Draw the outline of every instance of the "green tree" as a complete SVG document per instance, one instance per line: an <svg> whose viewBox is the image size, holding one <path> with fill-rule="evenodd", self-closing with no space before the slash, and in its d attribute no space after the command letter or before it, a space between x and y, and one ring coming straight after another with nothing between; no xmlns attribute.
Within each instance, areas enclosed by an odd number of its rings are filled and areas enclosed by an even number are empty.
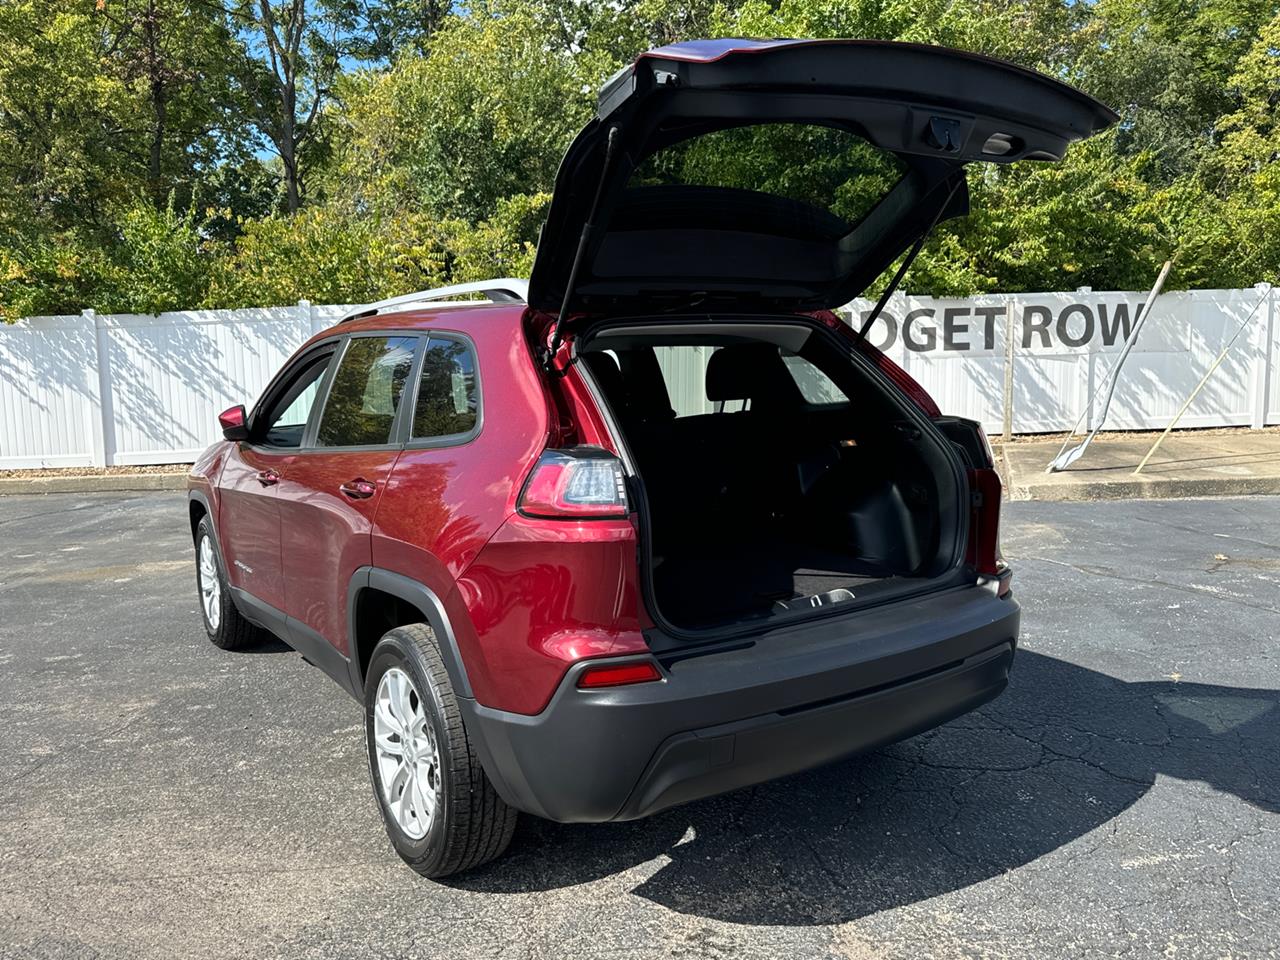
<svg viewBox="0 0 1280 960"><path fill-rule="evenodd" d="M1191 173L1218 148L1217 118L1236 109L1238 94L1231 79L1240 58L1258 35L1259 28L1275 11L1274 0L1099 0L1091 9L1087 36L1095 42L1082 46L1075 69L1089 92L1110 104L1124 117L1115 141L1117 151L1125 154L1150 153L1154 160L1148 174L1167 184L1182 175Z"/></svg>
<svg viewBox="0 0 1280 960"><path fill-rule="evenodd" d="M1198 279L1217 285L1280 281L1280 162L1280 120L1276 119L1280 102L1280 13L1276 13L1260 30L1243 56L1237 61L1229 85L1239 96L1237 108L1217 121L1222 145L1203 166L1195 186L1183 186L1182 198L1195 214L1189 218L1188 245L1199 267Z"/></svg>
<svg viewBox="0 0 1280 960"><path fill-rule="evenodd" d="M277 155L282 166L286 209L292 213L300 208L305 193L307 149L319 146L321 111L330 99L344 57L358 47L355 32L359 19L355 0L240 0L236 11L244 26L243 33L251 54L240 62L240 80L245 94L244 107L249 111L258 130Z"/></svg>
<svg viewBox="0 0 1280 960"><path fill-rule="evenodd" d="M347 210L377 214L422 208L444 219L484 220L504 197L549 191L564 148L589 115L592 95L575 59L550 48L537 22L524 11L498 17L452 17L433 38L429 55L405 54L386 72L365 70L347 78L341 88L342 108L333 117L336 158L324 180L330 196Z"/></svg>
<svg viewBox="0 0 1280 960"><path fill-rule="evenodd" d="M111 67L112 37L95 15L92 3L67 0L13 0L0 5L0 220L1 236L25 235L76 225L101 223L108 204L129 198L143 178L133 147L133 136L146 125L144 108L123 77Z"/></svg>
<svg viewBox="0 0 1280 960"><path fill-rule="evenodd" d="M232 16L216 4L181 0L102 0L94 7L107 45L107 64L141 103L145 121L143 129L131 131L131 146L145 172L146 188L158 208L163 208L171 191L177 189L185 199L190 199L192 183L200 171L211 168L244 141L248 126L233 108L231 69L244 53L231 28Z"/></svg>
<svg viewBox="0 0 1280 960"><path fill-rule="evenodd" d="M444 282L528 271L561 155L591 113L599 84L644 48L699 36L852 36L944 44L1012 60L1078 85L1118 109L1124 118L1112 133L1073 147L1061 164L975 165L969 172L973 214L938 228L903 286L916 293L1147 286L1161 259L1177 254L1171 285L1238 286L1273 278L1280 267L1280 146L1280 25L1275 0L673 0L481 0L463 5L421 0L0 0L0 312L7 316L96 308L123 310L368 300ZM641 173L649 179L693 178L827 201L845 219L854 219L895 173L856 145L829 150L830 130L803 134L776 128L725 134L651 160Z"/></svg>
<svg viewBox="0 0 1280 960"><path fill-rule="evenodd" d="M204 299L213 263L221 250L205 239L200 221L193 206L184 213L176 211L172 194L165 208L159 211L148 204L140 203L119 214L119 235L111 265L93 305L101 311L155 313L193 308Z"/></svg>
<svg viewBox="0 0 1280 960"><path fill-rule="evenodd" d="M403 51L412 50L422 52L428 48L431 39L444 23L449 15L452 4L449 0L378 0L363 6L361 21L361 37L355 47L355 54L364 60L383 63L391 61Z"/></svg>

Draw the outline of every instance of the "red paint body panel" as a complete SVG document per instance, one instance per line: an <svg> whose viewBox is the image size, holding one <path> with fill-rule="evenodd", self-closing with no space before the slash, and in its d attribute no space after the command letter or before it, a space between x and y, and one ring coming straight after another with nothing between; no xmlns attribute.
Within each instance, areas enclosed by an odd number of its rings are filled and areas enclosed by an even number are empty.
<svg viewBox="0 0 1280 960"><path fill-rule="evenodd" d="M258 478L271 472L282 476L293 456L263 452L245 443L226 443L227 455L217 486L218 496L215 505L219 540L228 579L232 585L246 590L264 602L280 609L284 609L284 583L281 559L281 523L277 484L265 484Z"/></svg>
<svg viewBox="0 0 1280 960"><path fill-rule="evenodd" d="M464 334L474 344L481 398L480 432L466 443L369 450L313 450L273 456L247 444L221 444L227 464L209 485L219 504L220 532L232 582L316 631L344 656L351 656L346 589L355 570L371 564L427 586L444 604L474 696L485 706L528 715L541 711L572 664L586 658L648 653L643 631L654 626L641 599L636 518L587 521L536 519L518 514L517 503L528 474L544 449L592 444L617 452L603 416L575 364L549 376L535 364L535 345L544 343L552 317L515 305L478 305L368 317L322 333L311 342L338 334L393 330ZM830 313L814 316L851 339L927 411L937 415L926 395L917 397L905 375ZM366 500L347 497L338 488L358 478L373 482L376 492ZM274 487L262 487L256 476L271 468L282 477ZM255 570L250 577L233 565L237 559Z"/></svg>
<svg viewBox="0 0 1280 960"><path fill-rule="evenodd" d="M322 636L344 656L350 655L347 618L347 586L356 570L372 562L371 536L375 513L400 450L340 450L299 453L288 466L279 485L280 541L285 587L282 610ZM342 493L339 486L359 478L374 484L375 493L366 499L353 499Z"/></svg>
<svg viewBox="0 0 1280 960"><path fill-rule="evenodd" d="M537 520L515 515L500 529L457 583L458 595L469 612L476 637L473 650L462 649L477 701L517 713L536 714L546 703L569 665L583 658L648 652L639 621L640 600L636 532L631 520L569 521Z"/></svg>

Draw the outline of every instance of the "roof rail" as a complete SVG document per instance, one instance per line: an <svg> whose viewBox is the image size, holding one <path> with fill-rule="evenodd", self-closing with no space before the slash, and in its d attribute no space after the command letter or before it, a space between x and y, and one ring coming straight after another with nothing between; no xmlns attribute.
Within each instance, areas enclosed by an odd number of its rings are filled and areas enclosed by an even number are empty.
<svg viewBox="0 0 1280 960"><path fill-rule="evenodd" d="M359 318L375 315L389 308L410 306L414 304L436 302L469 294L482 293L491 303L522 303L527 301L528 280L516 278L499 278L440 287L390 298L356 307L342 317L339 323Z"/></svg>

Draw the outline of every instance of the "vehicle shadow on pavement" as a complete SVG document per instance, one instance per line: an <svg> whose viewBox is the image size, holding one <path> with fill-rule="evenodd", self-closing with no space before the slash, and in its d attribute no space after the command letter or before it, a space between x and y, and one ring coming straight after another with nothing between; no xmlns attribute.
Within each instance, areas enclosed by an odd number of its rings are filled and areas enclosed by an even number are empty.
<svg viewBox="0 0 1280 960"><path fill-rule="evenodd" d="M503 894L560 888L635 870L630 891L679 912L740 923L801 925L839 923L953 891L1019 867L1102 827L1144 795L1158 775L1203 782L1271 813L1280 811L1280 691L1175 682L1129 682L1024 649L1016 660L1009 691L982 710L912 740L807 774L689 805L631 824L559 825L524 816L509 855L494 865L447 882L462 888Z"/></svg>
<svg viewBox="0 0 1280 960"><path fill-rule="evenodd" d="M247 646L239 648L233 651L236 656L243 655L286 653L295 653L294 649L281 639L264 631L262 636L255 642Z"/></svg>

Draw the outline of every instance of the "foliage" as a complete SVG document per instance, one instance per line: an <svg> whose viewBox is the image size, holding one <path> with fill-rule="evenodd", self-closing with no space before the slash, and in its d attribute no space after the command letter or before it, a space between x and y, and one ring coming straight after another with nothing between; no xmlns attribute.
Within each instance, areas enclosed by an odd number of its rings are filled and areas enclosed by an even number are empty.
<svg viewBox="0 0 1280 960"><path fill-rule="evenodd" d="M1070 288L1146 288L1163 258L1177 256L1170 286L1239 286L1276 278L1280 261L1280 12L1276 0L626 0L482 0L462 5L423 0L4 0L0 5L0 313L7 317L94 308L119 311L375 299L438 283L528 272L560 157L592 110L598 85L642 48L696 36L857 36L943 44L1003 57L1072 82L1117 108L1123 120L1112 132L1072 148L1063 163L970 169L971 216L941 225L907 275L907 290L933 293ZM735 185L762 184L786 197L834 196L837 212L853 217L893 171L855 146L821 150L813 132L802 149L779 150L780 129L735 132L649 161L643 176Z"/></svg>
<svg viewBox="0 0 1280 960"><path fill-rule="evenodd" d="M25 316L77 313L95 301L110 281L110 263L100 245L85 242L73 231L40 237L11 234L0 251L0 320L13 321Z"/></svg>
<svg viewBox="0 0 1280 960"><path fill-rule="evenodd" d="M379 218L344 215L326 207L309 208L294 216L278 215L247 222L233 252L216 260L205 301L205 306L236 307L294 303L304 298L318 303L361 303L442 284L502 275L526 275L532 263L533 245L528 239L550 196L544 195L503 198L491 219L475 224L461 220L435 220L421 213Z"/></svg>
<svg viewBox="0 0 1280 960"><path fill-rule="evenodd" d="M550 50L534 18L519 11L506 16L483 19L453 17L433 38L429 56L406 52L386 71L365 71L348 78L341 91L344 107L334 118L337 156L325 183L329 197L350 209L376 213L421 207L439 216L481 220L490 214L504 197L550 190L562 150L589 114L590 100L583 92L589 83L569 56Z"/></svg>
<svg viewBox="0 0 1280 960"><path fill-rule="evenodd" d="M101 219L106 205L127 195L138 178L137 164L130 155L131 135L144 125L144 107L120 75L102 69L108 46L86 4L44 0L17 0L0 5L0 185L0 237L27 230L34 221L55 228Z"/></svg>
<svg viewBox="0 0 1280 960"><path fill-rule="evenodd" d="M27 237L0 252L0 311L8 320L31 314L75 313L89 306L104 312L137 312L152 313L189 308L199 303L206 293L213 252L193 209L177 213L172 195L162 211L143 201L113 213L117 232L104 244L102 234L72 230L52 235Z"/></svg>

